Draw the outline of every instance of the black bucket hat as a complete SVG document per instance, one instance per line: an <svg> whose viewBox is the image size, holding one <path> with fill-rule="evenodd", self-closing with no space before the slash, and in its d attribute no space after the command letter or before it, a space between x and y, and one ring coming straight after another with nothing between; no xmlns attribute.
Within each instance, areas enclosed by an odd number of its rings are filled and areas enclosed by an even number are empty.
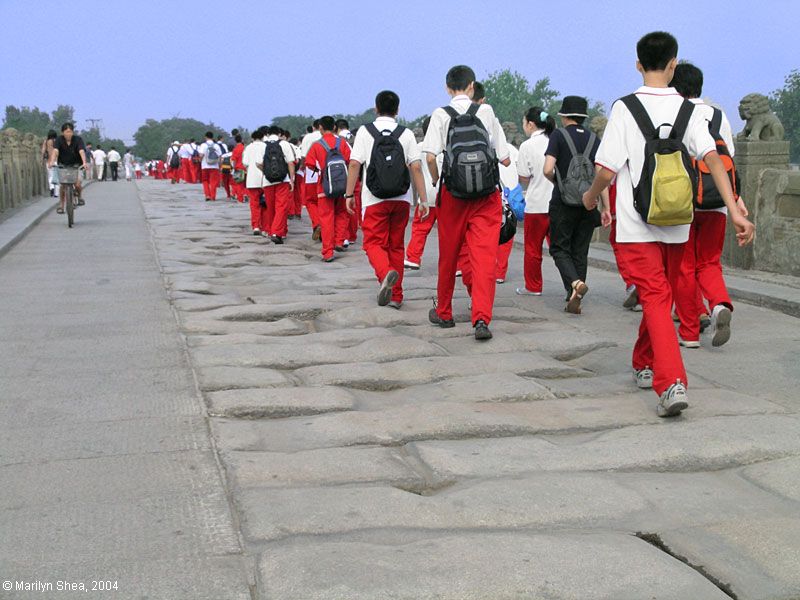
<svg viewBox="0 0 800 600"><path fill-rule="evenodd" d="M563 101L557 116L566 117L579 117L588 118L588 103L585 97L573 96L566 96Z"/></svg>

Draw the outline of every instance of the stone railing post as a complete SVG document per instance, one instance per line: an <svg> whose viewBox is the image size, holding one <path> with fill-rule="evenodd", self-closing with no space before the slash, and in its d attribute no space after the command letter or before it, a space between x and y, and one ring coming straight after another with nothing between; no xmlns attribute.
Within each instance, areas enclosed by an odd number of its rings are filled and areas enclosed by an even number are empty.
<svg viewBox="0 0 800 600"><path fill-rule="evenodd" d="M0 214L17 207L29 198L48 193L47 174L41 155L41 148L42 140L31 134L20 134L14 129L0 130Z"/></svg>

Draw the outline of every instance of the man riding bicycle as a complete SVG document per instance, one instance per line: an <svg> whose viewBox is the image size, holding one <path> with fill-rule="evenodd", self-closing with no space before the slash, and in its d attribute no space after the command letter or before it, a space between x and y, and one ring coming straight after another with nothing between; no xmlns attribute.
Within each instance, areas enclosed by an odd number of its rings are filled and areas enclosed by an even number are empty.
<svg viewBox="0 0 800 600"><path fill-rule="evenodd" d="M85 169L87 165L83 140L78 136L74 134L74 125L68 122L62 125L61 129L62 135L58 137L53 145L49 165L51 167L55 165L66 167L82 167ZM66 186L62 185L59 192L60 201L57 211L60 215L64 213ZM78 198L78 205L83 205L84 201L81 197L81 185L79 177L74 185L76 195Z"/></svg>

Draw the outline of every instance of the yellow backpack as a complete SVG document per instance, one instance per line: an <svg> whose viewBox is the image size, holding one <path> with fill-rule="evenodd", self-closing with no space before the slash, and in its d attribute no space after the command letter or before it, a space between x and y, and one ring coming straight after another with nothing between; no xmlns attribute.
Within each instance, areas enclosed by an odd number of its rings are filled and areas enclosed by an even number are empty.
<svg viewBox="0 0 800 600"><path fill-rule="evenodd" d="M677 115L668 138L660 138L658 130L670 124L661 125L658 129L654 126L648 113L636 95L632 94L621 99L631 113L645 138L645 160L639 184L634 188L634 207L646 223L657 226L673 226L689 224L693 221L694 207L698 186L698 177L690 156L683 142L695 105L685 99Z"/></svg>

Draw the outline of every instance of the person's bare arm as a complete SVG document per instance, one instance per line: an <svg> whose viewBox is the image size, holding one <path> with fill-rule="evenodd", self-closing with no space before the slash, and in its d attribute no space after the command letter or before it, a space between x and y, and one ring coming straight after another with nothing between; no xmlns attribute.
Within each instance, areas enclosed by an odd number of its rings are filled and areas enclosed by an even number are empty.
<svg viewBox="0 0 800 600"><path fill-rule="evenodd" d="M510 166L510 158L508 157L498 162L500 163L500 164L506 167Z"/></svg>
<svg viewBox="0 0 800 600"><path fill-rule="evenodd" d="M437 162L437 157L434 155L429 153L425 153L426 160L429 171L431 175L433 187L437 185L439 178L439 174Z"/></svg>
<svg viewBox="0 0 800 600"><path fill-rule="evenodd" d="M294 161L288 162L289 181L290 189L294 193L295 182L295 178L296 170Z"/></svg>
<svg viewBox="0 0 800 600"><path fill-rule="evenodd" d="M416 161L409 165L411 177L415 188L419 196L419 204L418 209L421 219L426 219L429 213L429 208L426 188L420 162Z"/></svg>
<svg viewBox="0 0 800 600"><path fill-rule="evenodd" d="M50 152L50 156L48 164L48 167L53 167L56 163L59 153L58 149L54 148L51 148Z"/></svg>
<svg viewBox="0 0 800 600"><path fill-rule="evenodd" d="M348 213L355 214L355 201L354 194L361 167L361 162L351 158L348 167L348 174L346 190L346 206Z"/></svg>
<svg viewBox="0 0 800 600"><path fill-rule="evenodd" d="M591 210L598 206L600 200L602 200L605 208L608 202L607 189L613 180L615 176L613 172L601 166L597 166L596 170L596 174L591 187L583 196L583 202L584 206L587 210ZM601 198L601 195L606 192L605 196Z"/></svg>
<svg viewBox="0 0 800 600"><path fill-rule="evenodd" d="M86 154L83 148L79 149L79 154L82 160L82 167L85 169L87 167Z"/></svg>
<svg viewBox="0 0 800 600"><path fill-rule="evenodd" d="M754 226L742 213L734 196L732 188L726 171L723 163L716 151L712 151L704 157L704 161L708 167L718 191L720 192L727 208L736 232L737 241L740 246L745 246L753 241L755 232Z"/></svg>
<svg viewBox="0 0 800 600"><path fill-rule="evenodd" d="M555 183L555 173L556 161L555 156L547 155L545 160L545 164L543 170L543 174L551 183Z"/></svg>
<svg viewBox="0 0 800 600"><path fill-rule="evenodd" d="M530 177L519 176L519 182L523 190L523 192L527 191L527 189L530 183L531 179Z"/></svg>

